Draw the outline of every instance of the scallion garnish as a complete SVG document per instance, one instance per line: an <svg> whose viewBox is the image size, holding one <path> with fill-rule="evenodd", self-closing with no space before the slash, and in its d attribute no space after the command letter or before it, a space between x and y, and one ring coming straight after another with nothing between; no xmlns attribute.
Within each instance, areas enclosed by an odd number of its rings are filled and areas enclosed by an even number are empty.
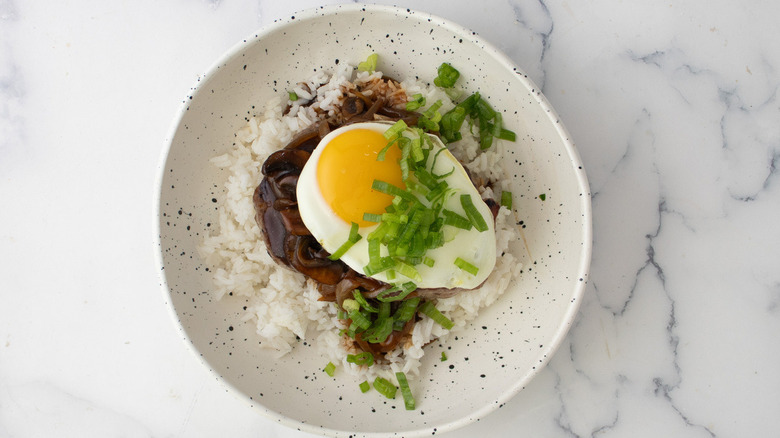
<svg viewBox="0 0 780 438"><path fill-rule="evenodd" d="M420 138L411 140L411 144L410 155L412 159L416 164L424 160L425 156L423 152L422 146L422 142Z"/></svg>
<svg viewBox="0 0 780 438"><path fill-rule="evenodd" d="M356 354L348 354L346 359L348 363L353 363L360 366L365 365L369 367L373 365L374 361L373 353L369 352L363 352Z"/></svg>
<svg viewBox="0 0 780 438"><path fill-rule="evenodd" d="M360 62L357 67L358 71L365 71L371 73L376 72L378 58L378 54L374 53L367 57L366 61Z"/></svg>
<svg viewBox="0 0 780 438"><path fill-rule="evenodd" d="M358 303L359 303L362 308L369 312L373 313L377 313L379 310L367 302L365 298L359 290L355 289L353 292L353 296Z"/></svg>
<svg viewBox="0 0 780 438"><path fill-rule="evenodd" d="M414 111L420 108L425 105L426 101L425 97L419 93L412 96L412 100L407 102L406 107L406 111Z"/></svg>
<svg viewBox="0 0 780 438"><path fill-rule="evenodd" d="M294 91L290 91L289 90L288 95L290 101L297 101L299 97L298 96Z"/></svg>
<svg viewBox="0 0 780 438"><path fill-rule="evenodd" d="M441 120L441 115L438 110L443 104L442 100L438 100L422 113L422 115L431 120L437 122Z"/></svg>
<svg viewBox="0 0 780 438"><path fill-rule="evenodd" d="M539 197L540 200L545 201L546 199L546 194L542 193L544 194L540 194Z"/></svg>
<svg viewBox="0 0 780 438"><path fill-rule="evenodd" d="M383 303L388 303L396 301L404 300L408 295L416 289L416 284L412 282L406 282L398 286L384 290L377 295L376 299Z"/></svg>
<svg viewBox="0 0 780 438"><path fill-rule="evenodd" d="M399 384L404 401L406 411L407 410L415 410L415 400L412 394L406 377L403 372L396 372L396 378Z"/></svg>
<svg viewBox="0 0 780 438"><path fill-rule="evenodd" d="M440 362L441 360L442 362L447 360L448 359L444 351L442 351L441 354Z"/></svg>
<svg viewBox="0 0 780 438"><path fill-rule="evenodd" d="M442 105L442 100L438 100L426 110L418 117L417 126L425 131L432 132L436 132L440 131L439 121L441 120L442 116L438 110Z"/></svg>
<svg viewBox="0 0 780 438"><path fill-rule="evenodd" d="M395 123L383 133L384 139L390 140L394 139L401 135L401 133L407 129L408 127L405 122L401 119Z"/></svg>
<svg viewBox="0 0 780 438"><path fill-rule="evenodd" d="M463 194L460 198L461 204L466 214L470 221L473 225L479 232L483 232L488 230L488 226L481 214L478 211L474 205L469 194Z"/></svg>
<svg viewBox="0 0 780 438"><path fill-rule="evenodd" d="M367 318L364 314L359 311L353 311L348 313L349 317L356 326L361 329L365 330L371 327L372 324L369 318Z"/></svg>
<svg viewBox="0 0 780 438"><path fill-rule="evenodd" d="M374 264L370 263L363 268L365 275L372 276L385 271L394 267L396 263L394 259L390 257L382 257Z"/></svg>
<svg viewBox="0 0 780 438"><path fill-rule="evenodd" d="M416 311L418 306L421 299L420 297L412 297L401 302L393 317L394 320L400 322L404 323L408 321L414 317Z"/></svg>
<svg viewBox="0 0 780 438"><path fill-rule="evenodd" d="M363 332L361 336L362 339L370 343L379 343L384 342L393 330L393 319L389 317L383 317L380 315L370 328Z"/></svg>
<svg viewBox="0 0 780 438"><path fill-rule="evenodd" d="M388 141L387 145L383 147L383 149L378 153L376 161L384 161L387 152L392 145L395 144L398 139L398 137L394 137Z"/></svg>
<svg viewBox="0 0 780 438"><path fill-rule="evenodd" d="M364 221L378 223L382 221L382 215L380 214L364 213L363 218Z"/></svg>
<svg viewBox="0 0 780 438"><path fill-rule="evenodd" d="M429 267L433 267L435 263L435 260L427 256L423 258L422 263Z"/></svg>
<svg viewBox="0 0 780 438"><path fill-rule="evenodd" d="M500 205L505 207L509 210L512 210L512 193L508 191L502 191Z"/></svg>
<svg viewBox="0 0 780 438"><path fill-rule="evenodd" d="M466 230L471 230L472 224L470 220L452 211L447 209L443 209L442 212L443 218L443 222L445 225L449 225Z"/></svg>
<svg viewBox="0 0 780 438"><path fill-rule="evenodd" d="M402 261L397 260L394 268L396 272L412 280L419 282L423 279L422 278L418 271L412 266Z"/></svg>
<svg viewBox="0 0 780 438"><path fill-rule="evenodd" d="M427 301L419 307L419 312L424 314L431 318L432 320L448 330L452 329L454 323L441 313L435 306L432 301Z"/></svg>
<svg viewBox="0 0 780 438"><path fill-rule="evenodd" d="M342 308L343 308L345 312L349 313L355 311L359 311L360 307L360 302L359 304L356 300L350 299L345 299L342 303Z"/></svg>
<svg viewBox="0 0 780 438"><path fill-rule="evenodd" d="M516 135L513 131L502 128L501 127L500 133L496 137L500 139L509 141L514 142L516 141Z"/></svg>
<svg viewBox="0 0 780 438"><path fill-rule="evenodd" d="M462 136L459 131L466 117L467 113L465 109L460 106L456 106L456 107L444 114L440 122L440 132L442 139L445 143L451 143L460 140Z"/></svg>
<svg viewBox="0 0 780 438"><path fill-rule="evenodd" d="M439 87L444 88L449 88L453 87L460 75L459 71L447 63L442 63L438 69L438 76L434 80L434 84Z"/></svg>
<svg viewBox="0 0 780 438"><path fill-rule="evenodd" d="M477 267L459 257L457 257L454 262L455 265L459 268L471 274L476 276L479 270Z"/></svg>
<svg viewBox="0 0 780 438"><path fill-rule="evenodd" d="M333 377L335 372L336 366L331 362L330 362L325 366L326 367L322 370L330 376Z"/></svg>
<svg viewBox="0 0 780 438"><path fill-rule="evenodd" d="M370 389L370 385L368 381L363 381L365 382L360 383L359 387L362 393L365 393L369 391Z"/></svg>
<svg viewBox="0 0 780 438"><path fill-rule="evenodd" d="M394 399L397 391L397 388L389 381L381 377L377 377L373 383L374 388L381 394L390 399Z"/></svg>
<svg viewBox="0 0 780 438"><path fill-rule="evenodd" d="M372 184L372 189L394 196L398 196L404 199L412 201L417 201L417 198L413 194L387 182L379 180L374 180Z"/></svg>
<svg viewBox="0 0 780 438"><path fill-rule="evenodd" d="M359 241L362 237L358 232L358 226L356 223L352 222L349 236L347 241L343 244L332 254L328 258L331 260L337 260L347 252L355 243Z"/></svg>

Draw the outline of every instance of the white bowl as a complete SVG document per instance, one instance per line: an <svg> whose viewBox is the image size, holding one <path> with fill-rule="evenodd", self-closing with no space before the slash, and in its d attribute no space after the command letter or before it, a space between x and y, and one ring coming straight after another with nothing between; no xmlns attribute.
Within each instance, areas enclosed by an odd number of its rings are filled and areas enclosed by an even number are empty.
<svg viewBox="0 0 780 438"><path fill-rule="evenodd" d="M565 336L575 316L587 279L591 248L590 193L580 158L556 113L528 77L505 56L464 27L425 13L380 6L341 5L308 11L277 22L235 46L199 80L191 96L186 99L170 135L168 153L159 171L159 262L164 276L164 290L184 337L201 359L235 394L278 422L309 432L336 436L423 435L455 429L487 415L519 392L547 362ZM329 378L321 371L325 361L313 348L300 344L292 353L278 360L259 346L252 324L241 323L244 299L230 296L216 302L211 295L211 278L195 249L217 221L217 203L226 174L208 163L209 159L230 149L234 134L271 96L282 94L317 69L328 68L339 62L359 63L373 52L379 53L382 71L396 78L415 76L431 82L441 62L452 62L461 73L460 83L470 92L478 90L496 108L505 112L504 123L519 136L503 163L512 179L515 212L528 245L511 248L525 265L521 278L496 303L481 312L475 322L448 342L448 361L442 363L437 353L426 355L421 366L421 376L413 381L418 409L406 412L400 396L392 402L376 394L362 394L351 377Z"/></svg>

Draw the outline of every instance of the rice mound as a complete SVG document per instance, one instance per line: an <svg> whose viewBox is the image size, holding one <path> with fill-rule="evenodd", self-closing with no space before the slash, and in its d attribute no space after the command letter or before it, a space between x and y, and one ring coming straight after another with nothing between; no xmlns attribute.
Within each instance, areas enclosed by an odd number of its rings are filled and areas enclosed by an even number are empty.
<svg viewBox="0 0 780 438"><path fill-rule="evenodd" d="M353 72L353 66L342 64L331 74L320 71L293 89L299 98L292 102L277 96L266 103L263 113L251 118L235 135L235 146L227 153L210 159L212 164L228 171L229 176L224 186L226 193L219 206L218 231L206 237L199 249L201 257L212 268L215 298L219 299L227 293L247 297L249 302L242 320L256 325L261 347L268 348L277 357L285 356L301 339L316 344L323 357L361 379L372 379L378 375L389 379L398 371L417 376L425 345L434 340L445 341L449 335L462 329L477 316L479 310L493 303L507 288L513 278L520 275L521 263L508 250L509 242L522 239L512 213L502 206L496 219L496 267L480 288L437 301L436 307L455 323L453 329L448 331L423 314L414 327L410 341L386 355L387 362L368 367L346 362L346 355L357 351L338 332L345 327L338 321L336 304L317 300L320 296L315 282L292 270L276 263L268 254L262 233L256 222L252 194L262 178L261 165L270 154L286 145L295 134L321 119L334 114L347 92L359 85L364 94L370 94L383 73ZM450 145L450 150L477 180L489 181L491 187L477 187L484 199L501 193L504 175L501 163L505 146L504 141L496 141L489 150L480 153L478 143L464 124L462 131L463 140ZM404 80L398 90L379 90L402 102L414 94L421 93L429 104L441 99L443 114L455 105L441 89L413 80ZM285 106L289 106L287 113L283 114Z"/></svg>

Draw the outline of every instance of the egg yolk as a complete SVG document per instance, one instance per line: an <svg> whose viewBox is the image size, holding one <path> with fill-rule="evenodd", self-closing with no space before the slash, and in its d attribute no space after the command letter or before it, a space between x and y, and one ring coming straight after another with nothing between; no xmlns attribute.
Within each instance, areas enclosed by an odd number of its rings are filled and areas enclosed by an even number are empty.
<svg viewBox="0 0 780 438"><path fill-rule="evenodd" d="M363 220L363 213L381 214L392 201L393 197L372 189L374 179L385 181L404 189L399 162L401 155L399 148L394 146L388 149L383 161L377 161L378 153L389 143L381 133L367 129L353 129L344 132L331 140L322 150L317 166L317 179L323 198L336 214L348 223L355 222L361 227L373 225L374 224Z"/></svg>

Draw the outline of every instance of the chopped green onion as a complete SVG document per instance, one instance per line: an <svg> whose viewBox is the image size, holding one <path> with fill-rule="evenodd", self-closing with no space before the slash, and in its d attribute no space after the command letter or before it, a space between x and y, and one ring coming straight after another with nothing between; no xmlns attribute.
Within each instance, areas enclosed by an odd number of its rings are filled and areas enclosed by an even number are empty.
<svg viewBox="0 0 780 438"><path fill-rule="evenodd" d="M369 242L376 240L382 240L389 230L389 224L382 222L380 222L379 226L373 231L368 235L367 239Z"/></svg>
<svg viewBox="0 0 780 438"><path fill-rule="evenodd" d="M332 254L328 258L331 260L337 260L347 252L355 243L359 241L362 237L358 232L358 226L356 223L352 222L349 236L347 241L343 244Z"/></svg>
<svg viewBox="0 0 780 438"><path fill-rule="evenodd" d="M373 239L368 241L368 246L369 264L375 265L379 262L380 256L380 239Z"/></svg>
<svg viewBox="0 0 780 438"><path fill-rule="evenodd" d="M348 313L349 318L351 319L353 323L357 325L358 328L365 330L369 328L372 324L370 320L364 315L359 311L353 311Z"/></svg>
<svg viewBox="0 0 780 438"><path fill-rule="evenodd" d="M359 328L357 324L353 322L352 322L348 328L345 332L350 338L355 339L356 335L357 332Z"/></svg>
<svg viewBox="0 0 780 438"><path fill-rule="evenodd" d="M496 112L494 116L493 127L491 134L495 137L498 137L501 133L502 126L503 122L503 117L501 113L497 112Z"/></svg>
<svg viewBox="0 0 780 438"><path fill-rule="evenodd" d="M359 387L362 393L365 393L369 391L370 389L370 385L368 381L363 381L365 382L360 383Z"/></svg>
<svg viewBox="0 0 780 438"><path fill-rule="evenodd" d="M426 101L425 97L419 93L412 96L412 100L407 102L406 107L406 111L414 111L420 108L425 105Z"/></svg>
<svg viewBox="0 0 780 438"><path fill-rule="evenodd" d="M411 141L411 151L410 149L411 157L416 164L424 160L425 157L423 153L422 146L422 142L419 138Z"/></svg>
<svg viewBox="0 0 780 438"><path fill-rule="evenodd" d="M374 53L374 54L369 55L366 61L360 62L357 67L358 71L365 71L371 73L376 72L378 58L378 54Z"/></svg>
<svg viewBox="0 0 780 438"><path fill-rule="evenodd" d="M492 133L488 132L484 132L480 129L480 148L481 150L485 150L491 147L493 141L493 137Z"/></svg>
<svg viewBox="0 0 780 438"><path fill-rule="evenodd" d="M340 336L345 335L346 335L354 340L356 336L356 332L358 328L356 324L352 323L351 323L348 329L344 329L340 330Z"/></svg>
<svg viewBox="0 0 780 438"><path fill-rule="evenodd" d="M540 194L539 197L540 200L545 201L546 199L546 194Z"/></svg>
<svg viewBox="0 0 780 438"><path fill-rule="evenodd" d="M383 303L388 303L396 301L404 300L410 293L416 289L416 284L412 282L406 282L402 284L402 285L385 290L381 292L377 295L376 299ZM400 291L400 293L395 293Z"/></svg>
<svg viewBox="0 0 780 438"><path fill-rule="evenodd" d="M430 232L426 241L426 245L429 249L433 249L441 247L444 243L443 233L438 231Z"/></svg>
<svg viewBox="0 0 780 438"><path fill-rule="evenodd" d="M429 267L433 267L435 263L435 260L431 258L426 256L425 258L424 256L422 263Z"/></svg>
<svg viewBox="0 0 780 438"><path fill-rule="evenodd" d="M394 321L405 323L414 317L418 305L421 300L421 297L413 297L402 301L398 308L393 316Z"/></svg>
<svg viewBox="0 0 780 438"><path fill-rule="evenodd" d="M500 205L505 207L509 210L512 210L512 193L508 191L502 191Z"/></svg>
<svg viewBox="0 0 780 438"><path fill-rule="evenodd" d="M396 263L391 257L381 257L375 265L370 263L363 268L365 275L371 276L379 273L385 271L394 267Z"/></svg>
<svg viewBox="0 0 780 438"><path fill-rule="evenodd" d="M395 279L396 278L395 273L396 272L392 269L389 269L386 274L387 279L391 281Z"/></svg>
<svg viewBox="0 0 780 438"><path fill-rule="evenodd" d="M355 311L359 311L360 307L360 303L359 303L355 300L349 299L345 299L342 303L342 308L343 308L345 312L349 313Z"/></svg>
<svg viewBox="0 0 780 438"><path fill-rule="evenodd" d="M346 359L348 363L353 363L360 366L361 365L372 366L374 362L374 358L372 353L368 352L362 352L358 354L348 354Z"/></svg>
<svg viewBox="0 0 780 438"><path fill-rule="evenodd" d="M379 310L367 302L367 301L360 291L356 289L352 291L355 301L359 303L362 308L369 312L373 313L377 313Z"/></svg>
<svg viewBox="0 0 780 438"><path fill-rule="evenodd" d="M388 317L382 317L380 316L369 329L364 332L361 337L369 343L379 343L384 342L393 330L393 319Z"/></svg>
<svg viewBox="0 0 780 438"><path fill-rule="evenodd" d="M373 383L374 388L381 394L390 399L394 399L397 391L397 388L390 382L388 380L381 377L377 377Z"/></svg>
<svg viewBox="0 0 780 438"><path fill-rule="evenodd" d="M448 359L444 351L442 351L441 354L441 359L440 359L442 362L447 360Z"/></svg>
<svg viewBox="0 0 780 438"><path fill-rule="evenodd" d="M474 205L469 194L463 194L460 198L462 206L467 216L473 225L478 231L483 232L488 230L488 226L481 214L478 211Z"/></svg>
<svg viewBox="0 0 780 438"><path fill-rule="evenodd" d="M378 318L386 318L390 317L391 305L389 302L380 302L380 306L378 314Z"/></svg>
<svg viewBox="0 0 780 438"><path fill-rule="evenodd" d="M454 262L455 265L459 268L473 275L477 275L479 269L475 266L459 257L457 257Z"/></svg>
<svg viewBox="0 0 780 438"><path fill-rule="evenodd" d="M461 90L458 90L454 88L447 88L443 90L446 92L445 93L450 99L454 101L460 97L462 93Z"/></svg>
<svg viewBox="0 0 780 438"><path fill-rule="evenodd" d="M297 101L299 97L298 96L294 91L290 91L289 90L288 95L290 101Z"/></svg>
<svg viewBox="0 0 780 438"><path fill-rule="evenodd" d="M434 122L440 122L442 115L437 111L443 104L441 100L438 100L422 113L422 117L423 116L427 118Z"/></svg>
<svg viewBox="0 0 780 438"><path fill-rule="evenodd" d="M417 125L423 129L428 132L438 132L440 129L438 122L432 120L422 115L418 119Z"/></svg>
<svg viewBox="0 0 780 438"><path fill-rule="evenodd" d="M449 189L448 184L444 181L440 181L435 188L428 193L425 197L434 204L443 204L445 198L454 192L453 190Z"/></svg>
<svg viewBox="0 0 780 438"><path fill-rule="evenodd" d="M474 110L477 112L478 118L482 121L489 121L494 119L496 113L486 100L481 98L475 102Z"/></svg>
<svg viewBox="0 0 780 438"><path fill-rule="evenodd" d="M402 173L402 180L406 182L409 178L410 165L409 160L411 145L411 141L405 137L401 137L399 140L399 146L401 149L402 155L399 163Z"/></svg>
<svg viewBox="0 0 780 438"><path fill-rule="evenodd" d="M386 154L389 149L398 139L398 137L393 137L393 138L389 140L389 141L378 154L376 160L379 161L384 161Z"/></svg>
<svg viewBox="0 0 780 438"><path fill-rule="evenodd" d="M398 260L395 265L395 269L397 273L399 273L412 280L419 282L423 279L422 278L418 271L412 266L402 261Z"/></svg>
<svg viewBox="0 0 780 438"><path fill-rule="evenodd" d="M434 84L439 87L444 88L449 88L453 87L460 75L459 71L447 63L442 63L438 69L438 76L434 80Z"/></svg>
<svg viewBox="0 0 780 438"><path fill-rule="evenodd" d="M363 218L364 221L378 223L382 221L382 215L380 214L364 213Z"/></svg>
<svg viewBox="0 0 780 438"><path fill-rule="evenodd" d="M467 112L462 106L456 106L456 107L444 114L440 122L440 133L444 142L448 144L461 139L460 129L466 117Z"/></svg>
<svg viewBox="0 0 780 438"><path fill-rule="evenodd" d="M461 229L470 230L472 226L472 224L470 220L458 214L447 209L443 209L442 212L443 216L444 224L454 226Z"/></svg>
<svg viewBox="0 0 780 438"><path fill-rule="evenodd" d="M388 141L397 137L404 131L409 127L405 123L402 119L399 120L384 132L383 135Z"/></svg>
<svg viewBox="0 0 780 438"><path fill-rule="evenodd" d="M473 110L476 104L481 98L480 92L475 92L462 102L458 105L466 110L466 112L470 114Z"/></svg>
<svg viewBox="0 0 780 438"><path fill-rule="evenodd" d="M421 168L415 171L415 175L419 182L427 188L430 189L434 189L438 183L435 177L430 173L426 170ZM434 163L436 158L438 153L434 157Z"/></svg>
<svg viewBox="0 0 780 438"><path fill-rule="evenodd" d="M441 313L435 306L432 301L427 301L419 307L419 311L424 314L431 318L432 320L448 330L453 329L454 323Z"/></svg>
<svg viewBox="0 0 780 438"><path fill-rule="evenodd" d="M415 400L412 394L406 377L403 372L396 372L396 377L398 381L404 401L406 411L407 410L415 410Z"/></svg>
<svg viewBox="0 0 780 438"><path fill-rule="evenodd" d="M417 201L417 198L413 194L387 182L375 179L372 184L372 189L394 196L398 196L406 200L413 201Z"/></svg>
<svg viewBox="0 0 780 438"><path fill-rule="evenodd" d="M496 137L503 140L507 140L513 142L517 141L516 140L516 134L512 131L502 128L501 128L499 133Z"/></svg>
<svg viewBox="0 0 780 438"><path fill-rule="evenodd" d="M336 367L332 362L330 362L324 367L323 371L333 378Z"/></svg>
<svg viewBox="0 0 780 438"><path fill-rule="evenodd" d="M452 168L448 173L440 175L435 174L434 170L435 168L438 157L441 153L447 150L446 148L440 148L434 155L433 164L432 162L430 175L435 179L433 180L438 180L444 178L448 176L454 172L454 165Z"/></svg>

